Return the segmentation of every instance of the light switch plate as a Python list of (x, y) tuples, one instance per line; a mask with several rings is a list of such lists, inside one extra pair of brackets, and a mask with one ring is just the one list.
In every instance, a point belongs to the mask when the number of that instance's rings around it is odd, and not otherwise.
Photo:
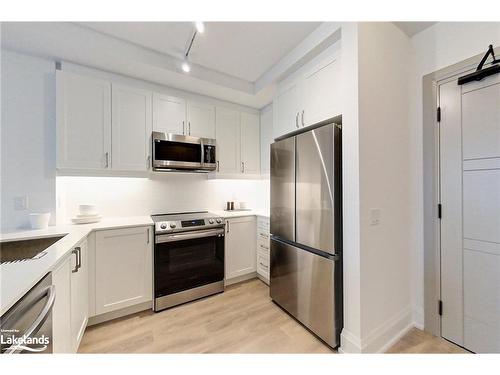
[(14, 197), (14, 209), (19, 211), (28, 209), (28, 198), (25, 194), (24, 196), (20, 196)]
[(370, 210), (370, 225), (375, 226), (375, 225), (379, 225), (381, 220), (381, 209), (377, 208), (373, 208), (371, 209)]

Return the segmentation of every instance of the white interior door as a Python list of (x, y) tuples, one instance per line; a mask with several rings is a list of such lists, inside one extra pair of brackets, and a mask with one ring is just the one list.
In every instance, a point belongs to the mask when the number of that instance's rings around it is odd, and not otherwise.
[(439, 97), (442, 116), (440, 127), (440, 154), (442, 215), (441, 226), (441, 296), (443, 303), (441, 331), (443, 337), (474, 352), (483, 353), (500, 353), (500, 74), (474, 83), (458, 86), (455, 79), (439, 86)]

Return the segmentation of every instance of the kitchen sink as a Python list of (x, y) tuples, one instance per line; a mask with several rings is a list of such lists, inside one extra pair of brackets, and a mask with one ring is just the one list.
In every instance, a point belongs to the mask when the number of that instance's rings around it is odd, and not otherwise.
[(47, 254), (43, 251), (66, 235), (61, 236), (57, 236), (34, 239), (12, 241), (0, 243), (0, 264), (9, 263), (28, 261), (38, 259)]

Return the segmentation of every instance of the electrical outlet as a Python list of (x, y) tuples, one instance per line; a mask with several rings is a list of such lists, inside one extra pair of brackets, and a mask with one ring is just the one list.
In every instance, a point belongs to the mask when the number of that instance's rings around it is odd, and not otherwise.
[(14, 197), (14, 209), (20, 211), (29, 209), (28, 208), (28, 196), (24, 195), (25, 196), (20, 196)]
[(370, 225), (375, 226), (380, 224), (381, 218), (381, 210), (377, 208), (374, 208), (370, 209)]

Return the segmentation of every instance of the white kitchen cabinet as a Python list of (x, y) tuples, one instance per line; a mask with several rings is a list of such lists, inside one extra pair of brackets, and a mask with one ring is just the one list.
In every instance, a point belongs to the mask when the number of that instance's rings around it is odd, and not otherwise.
[(151, 164), (150, 158), (151, 152), (150, 142), (152, 127), (152, 93), (149, 91), (113, 84), (112, 87), (112, 155), (111, 164), (113, 170), (128, 171), (144, 171), (148, 170)]
[(87, 244), (86, 238), (78, 244), (73, 250), (72, 257), (70, 258), (71, 266), (71, 317), (70, 321), (71, 333), (71, 343), (73, 352), (77, 352), (80, 343), (84, 333), (88, 321), (89, 301), (89, 280), (88, 278), (89, 270)]
[(270, 243), (269, 222), (269, 218), (261, 217), (259, 216), (257, 219), (257, 273), (260, 279), (269, 284), (270, 276)]
[(261, 113), (260, 120), (260, 128), (261, 162), (261, 174), (270, 174), (270, 146), (273, 141), (273, 137), (272, 133), (273, 129), (273, 109), (272, 105), (270, 105), (263, 109)]
[(256, 272), (256, 224), (254, 216), (226, 219), (225, 252), (225, 281), (251, 273)]
[(99, 170), (110, 168), (111, 146), (111, 82), (65, 72), (57, 70), (56, 75), (56, 95), (57, 169), (76, 169)]
[(186, 101), (181, 98), (155, 93), (153, 96), (153, 130), (160, 132), (178, 134), (186, 134)]
[(218, 107), (216, 109), (216, 133), (217, 147), (216, 151), (217, 163), (217, 172), (233, 174), (240, 173), (240, 113), (236, 111)]
[(89, 270), (87, 246), (87, 241), (85, 238), (73, 249), (71, 253), (52, 273), (52, 281), (56, 291), (56, 297), (52, 311), (53, 317), (53, 349), (54, 353), (76, 353), (87, 325), (88, 319), (89, 287), (88, 270)]
[(187, 134), (198, 137), (214, 139), (216, 131), (215, 118), (215, 107), (208, 104), (188, 101), (187, 106)]
[(293, 82), (293, 83), (284, 88), (278, 93), (273, 102), (274, 121), (273, 122), (273, 133), (274, 139), (278, 137), (298, 129), (299, 127), (299, 120), (300, 104), (298, 82)]
[(73, 341), (71, 337), (71, 273), (71, 258), (67, 257), (52, 273), (52, 282), (55, 287), (56, 296), (52, 311), (53, 329), (53, 353), (72, 353), (74, 350), (73, 345)]
[(242, 113), (241, 114), (241, 159), (242, 173), (247, 174), (260, 174), (260, 120), (258, 114)]
[(301, 90), (303, 97), (301, 101), (303, 105), (300, 122), (300, 126), (309, 126), (341, 114), (341, 106), (340, 73), (341, 75), (339, 56), (334, 56), (321, 62), (306, 73), (304, 77)]
[(95, 295), (96, 301), (96, 314), (106, 313), (152, 300), (152, 240), (150, 227), (135, 227), (131, 228), (96, 231), (96, 238), (95, 260), (96, 290)]
[(313, 61), (299, 70), (294, 77), (290, 78), (278, 85), (278, 93), (273, 101), (273, 137), (276, 138), (308, 126), (316, 124), (342, 114), (341, 81), (341, 66), (339, 53), (336, 51)]

